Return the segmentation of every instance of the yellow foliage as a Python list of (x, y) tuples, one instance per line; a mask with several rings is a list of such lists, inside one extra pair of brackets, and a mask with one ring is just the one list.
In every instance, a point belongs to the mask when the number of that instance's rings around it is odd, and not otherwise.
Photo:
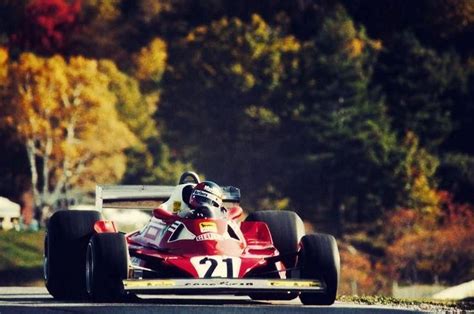
[(435, 214), (440, 211), (439, 204), (440, 198), (437, 192), (434, 188), (429, 185), (428, 179), (425, 175), (421, 175), (413, 179), (412, 188), (410, 192), (410, 197), (415, 203), (415, 208), (421, 209), (424, 212), (430, 214)]
[(351, 57), (357, 57), (361, 55), (365, 46), (365, 44), (363, 40), (356, 38), (354, 38), (349, 42), (348, 46), (349, 54)]
[(134, 56), (134, 59), (136, 67), (136, 71), (135, 76), (140, 80), (150, 80), (159, 81), (163, 74), (166, 66), (167, 58), (167, 49), (166, 44), (163, 40), (159, 38), (154, 38), (148, 46), (142, 48), (138, 54), (139, 55)]
[(120, 3), (120, 0), (109, 0), (105, 1), (101, 0), (86, 0), (83, 5), (86, 7), (91, 7), (95, 8), (101, 21), (115, 21), (120, 15), (119, 7)]
[[(187, 35), (186, 39), (188, 42), (192, 42), (198, 40), (207, 33), (208, 30), (206, 26), (198, 26), (191, 32)], [(227, 19), (223, 19), (223, 21), (226, 21), (222, 23), (227, 23)]]
[(159, 96), (158, 92), (148, 94), (146, 96), (141, 93), (139, 84), (136, 79), (125, 74), (118, 69), (114, 62), (107, 60), (101, 60), (99, 63), (99, 70), (107, 76), (110, 81), (109, 88), (114, 94), (117, 99), (116, 106), (120, 119), (124, 121), (127, 125), (141, 140), (145, 140), (150, 137), (157, 135), (157, 130), (154, 121), (151, 117), (156, 110), (156, 105), (159, 100)]
[(269, 31), (269, 27), (265, 20), (258, 15), (257, 14), (253, 14), (251, 19), (251, 23), (255, 33), (258, 36), (262, 36), (263, 38), (268, 37)]
[(8, 69), (7, 63), (8, 63), (9, 56), (8, 49), (5, 47), (0, 46), (0, 85), (2, 85), (5, 81), (7, 79)]
[(172, 0), (141, 0), (139, 2), (141, 17), (145, 22), (149, 22), (153, 19), (160, 15), (161, 13), (171, 11), (173, 7)]
[(0, 65), (5, 66), (9, 58), (8, 48), (0, 46)]
[(300, 42), (293, 36), (286, 36), (277, 42), (277, 48), (284, 52), (296, 52), (300, 50), (301, 46)]
[[(31, 53), (23, 53), (17, 61), (9, 65), (9, 75), (7, 91), (9, 102), (5, 104), (5, 110), (0, 113), (0, 120), (13, 126), (22, 140), (29, 145), (28, 149), (39, 158), (44, 158), (50, 174), (51, 185), (58, 184), (64, 177), (68, 177), (69, 183), (90, 182), (99, 176), (103, 181), (116, 182), (124, 172), (125, 166), (124, 150), (137, 142), (135, 137), (125, 124), (119, 119), (115, 105), (117, 100), (115, 94), (110, 91), (110, 78), (99, 70), (97, 61), (78, 56), (67, 61), (61, 56), (46, 58), (39, 57)], [(105, 164), (111, 160), (115, 161), (102, 169), (94, 169), (93, 165), (101, 163)]]
[(407, 155), (405, 163), (405, 170), (409, 183), (407, 187), (410, 201), (409, 207), (423, 213), (421, 224), (431, 224), (440, 215), (440, 198), (436, 190), (436, 186), (429, 180), (434, 174), (439, 163), (437, 159), (420, 146), (418, 137), (412, 132), (408, 132), (404, 141), (404, 145), (407, 150)]
[(264, 124), (278, 124), (280, 121), (279, 117), (273, 112), (269, 109), (261, 107), (253, 106), (251, 106), (245, 110), (245, 113), (250, 117), (258, 121), (259, 123)]
[(358, 37), (354, 37), (348, 41), (347, 46), (346, 44), (346, 49), (350, 57), (355, 58), (361, 56), (365, 49), (370, 48), (374, 50), (379, 51), (382, 49), (382, 42), (379, 40), (371, 40), (364, 38), (365, 39)]
[(371, 42), (370, 40), (371, 46), (372, 48), (378, 51), (382, 50), (383, 46), (383, 44), (381, 40), (372, 40)]

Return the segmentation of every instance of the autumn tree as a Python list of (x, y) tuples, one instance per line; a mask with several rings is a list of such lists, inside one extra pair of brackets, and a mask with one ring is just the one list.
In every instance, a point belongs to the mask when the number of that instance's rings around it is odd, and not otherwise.
[(31, 175), (31, 186), (34, 193), (35, 203), (38, 208), (55, 203), (63, 192), (71, 187), (90, 187), (97, 182), (118, 181), (125, 171), (125, 160), (124, 150), (137, 140), (124, 123), (120, 121), (115, 107), (116, 99), (109, 89), (110, 79), (99, 70), (97, 61), (75, 56), (68, 61), (59, 56), (48, 58), (41, 58), (29, 52), (21, 55), (18, 61), (10, 63), (7, 90), (8, 102), (2, 103), (2, 123), (13, 127), (26, 148)]
[(160, 83), (165, 67), (167, 54), (166, 47), (163, 41), (159, 39), (155, 39), (147, 46), (140, 50), (134, 58), (136, 66), (135, 76), (130, 76), (119, 70), (111, 60), (100, 60), (98, 69), (110, 79), (109, 90), (117, 97), (116, 107), (120, 118), (136, 136), (138, 140), (134, 145), (126, 150), (127, 163), (122, 183), (129, 184), (175, 184), (183, 171), (191, 169), (190, 165), (184, 164), (172, 156), (168, 147), (162, 140), (157, 126), (153, 117), (159, 103), (160, 91), (157, 87)]
[[(3, 179), (0, 183), (0, 195), (9, 197), (18, 202), (22, 193), (29, 188), (29, 170), (27, 166), (28, 162), (21, 142), (16, 135), (14, 128), (4, 125), (0, 125), (0, 150), (2, 153), (0, 156), (0, 175)], [(5, 104), (9, 101), (7, 97), (9, 52), (6, 48), (0, 46), (0, 109), (4, 108)]]
[(20, 26), (11, 36), (12, 46), (18, 47), (22, 50), (28, 50), (43, 54), (50, 54), (62, 51), (67, 48), (68, 40), (77, 23), (77, 16), (81, 9), (81, 4), (80, 0), (75, 0), (71, 2), (63, 0), (33, 0), (26, 5), (24, 14)]
[(474, 237), (472, 231), (474, 224), (474, 209), (468, 204), (455, 203), (451, 194), (442, 191), (437, 193), (439, 212), (437, 219), (427, 219), (426, 216), (433, 217), (432, 213), (407, 209), (393, 213), (387, 221), (386, 227), (394, 230), (402, 228), (406, 231), (399, 233), (387, 248), (386, 262), (388, 273), (393, 277), (405, 282), (413, 282), (432, 283), (438, 280), (446, 284), (458, 284), (470, 280), (474, 272), (473, 264), (474, 248)]

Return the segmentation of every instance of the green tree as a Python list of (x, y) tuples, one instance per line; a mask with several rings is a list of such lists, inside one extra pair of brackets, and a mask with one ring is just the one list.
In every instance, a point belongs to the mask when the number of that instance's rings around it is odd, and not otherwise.
[(288, 135), (285, 152), (289, 179), (285, 190), (291, 197), (296, 207), (314, 219), (323, 212), (340, 226), (342, 217), (346, 216), (357, 221), (374, 219), (380, 214), (382, 209), (392, 207), (396, 201), (399, 182), (396, 172), (401, 156), (397, 149), (397, 141), (389, 126), (382, 101), (369, 92), (369, 84), (372, 77), (372, 66), (380, 44), (369, 39), (362, 30), (358, 30), (342, 7), (326, 18), (321, 28), (312, 41), (308, 42), (301, 51), (300, 65), (295, 70), (291, 85), (287, 88), (292, 91), (292, 97), (284, 100), (280, 111), (286, 121), (282, 128)]
[(415, 4), (409, 0), (400, 0), (396, 1), (386, 0), (375, 1), (367, 0), (341, 0), (357, 23), (362, 23), (367, 29), (370, 36), (380, 39), (389, 46), (398, 34), (408, 31), (413, 32), (423, 45), (441, 51), (445, 51), (455, 48), (460, 55), (467, 58), (474, 52), (472, 42), (474, 19), (474, 3), (470, 0), (419, 0)]
[(466, 67), (466, 91), (455, 95), (455, 104), (451, 113), (454, 127), (452, 132), (442, 146), (440, 159), (441, 163), (436, 176), (440, 179), (440, 187), (445, 190), (452, 192), (455, 196), (456, 201), (474, 203), (474, 148), (471, 142), (471, 138), (474, 133), (474, 63), (470, 62)]
[(453, 96), (461, 93), (464, 85), (463, 69), (459, 59), (455, 54), (449, 53), (440, 54), (433, 50), (422, 46), (412, 33), (404, 33), (399, 36), (381, 53), (374, 78), (374, 82), (381, 85), (385, 95), (389, 114), (392, 119), (393, 128), (397, 131), (399, 136), (403, 136), (406, 132), (411, 131), (418, 135), (422, 145), (433, 151), (437, 151), (440, 145), (449, 135), (453, 129), (453, 124), (451, 113), (456, 100)]

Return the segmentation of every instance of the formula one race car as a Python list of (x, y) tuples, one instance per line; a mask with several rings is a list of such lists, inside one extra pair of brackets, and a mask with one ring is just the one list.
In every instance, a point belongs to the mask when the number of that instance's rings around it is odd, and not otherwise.
[[(296, 213), (288, 211), (253, 211), (242, 223), (238, 219), (243, 213), (240, 205), (240, 190), (234, 187), (222, 187), (225, 208), (223, 217), (181, 216), (176, 213), (189, 201), (190, 192), (199, 181), (198, 176), (191, 172), (185, 172), (176, 186), (98, 186), (96, 192), (96, 211), (64, 210), (56, 212), (50, 219), (45, 239), (44, 272), (47, 289), (54, 298), (71, 300), (88, 299), (99, 301), (113, 301), (137, 294), (213, 294), (246, 295), (256, 300), (289, 300), (299, 297), (303, 304), (331, 305), (335, 301), (340, 273), (339, 254), (335, 237), (318, 233), (305, 235), (303, 222)], [(100, 211), (109, 205), (118, 208), (153, 208), (153, 217), (142, 229), (126, 234), (117, 231), (115, 224), (102, 218)]]

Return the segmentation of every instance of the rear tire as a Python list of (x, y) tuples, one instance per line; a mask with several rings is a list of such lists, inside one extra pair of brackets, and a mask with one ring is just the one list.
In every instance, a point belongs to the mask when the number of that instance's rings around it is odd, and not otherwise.
[(298, 265), (300, 268), (300, 275), (301, 279), (315, 279), (324, 281), (327, 287), (325, 293), (301, 293), (300, 298), (301, 302), (306, 305), (330, 305), (334, 303), (336, 298), (340, 273), (340, 258), (336, 240), (333, 236), (319, 233), (304, 236), (301, 240), (301, 249), (298, 261)]
[(86, 269), (85, 274), (87, 290), (88, 295), (95, 301), (118, 301), (125, 295), (122, 280), (127, 278), (128, 272), (128, 251), (125, 236), (119, 233), (104, 233), (100, 234), (95, 234), (90, 240), (87, 248), (86, 261)]
[(89, 239), (93, 233), (93, 227), (96, 221), (101, 219), (100, 213), (96, 211), (85, 211), (64, 210), (56, 212), (49, 221), (45, 238), (44, 263), (44, 272), (45, 284), (48, 291), (55, 299), (67, 299), (74, 300), (83, 299), (87, 297), (84, 274), (85, 270), (86, 250)]

